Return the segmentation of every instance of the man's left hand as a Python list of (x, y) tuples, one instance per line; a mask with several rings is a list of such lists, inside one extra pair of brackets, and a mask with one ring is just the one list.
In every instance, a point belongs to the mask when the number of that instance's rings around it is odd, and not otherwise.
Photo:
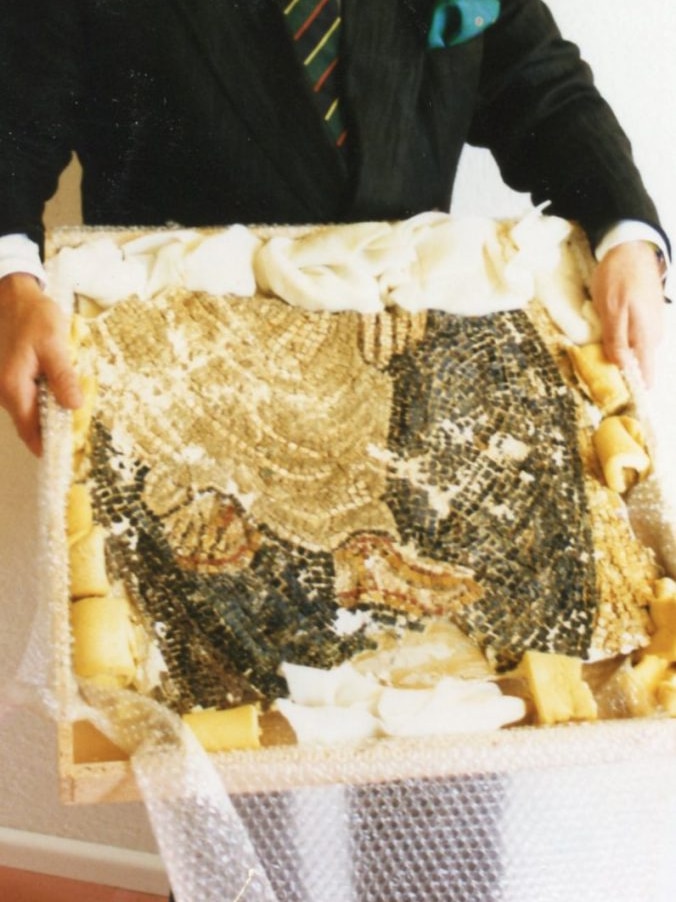
[(663, 333), (664, 297), (661, 268), (654, 246), (646, 241), (629, 241), (611, 248), (597, 265), (592, 281), (592, 300), (602, 322), (602, 339), (606, 356), (621, 367), (627, 367), (634, 353), (647, 386), (653, 381), (655, 351)]

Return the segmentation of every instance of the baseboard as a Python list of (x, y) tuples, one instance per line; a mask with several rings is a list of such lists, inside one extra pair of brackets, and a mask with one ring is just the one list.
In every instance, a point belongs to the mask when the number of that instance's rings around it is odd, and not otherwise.
[(164, 867), (158, 855), (72, 839), (40, 834), (0, 827), (0, 865), (40, 873), (160, 895), (168, 894), (168, 883)]

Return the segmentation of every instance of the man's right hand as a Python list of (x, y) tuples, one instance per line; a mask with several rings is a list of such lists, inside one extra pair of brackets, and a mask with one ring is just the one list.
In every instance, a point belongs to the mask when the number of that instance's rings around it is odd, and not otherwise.
[(42, 450), (38, 404), (38, 380), (44, 377), (56, 400), (65, 408), (76, 409), (82, 402), (82, 393), (69, 351), (67, 319), (53, 300), (46, 296), (33, 275), (17, 273), (0, 278), (0, 405), (6, 409), (12, 418), (19, 436), (33, 453), (39, 456)]

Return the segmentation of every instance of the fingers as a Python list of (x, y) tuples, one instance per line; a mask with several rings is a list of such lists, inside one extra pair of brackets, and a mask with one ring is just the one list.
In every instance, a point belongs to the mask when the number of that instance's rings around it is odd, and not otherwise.
[(0, 280), (0, 403), (11, 416), (19, 436), (34, 454), (40, 455), (42, 451), (38, 402), (39, 398), (38, 381), (43, 376), (57, 401), (66, 408), (75, 409), (82, 403), (82, 395), (76, 372), (70, 359), (66, 321), (57, 305), (44, 295), (33, 278), (19, 275)]
[[(65, 341), (51, 344), (42, 357), (38, 359), (35, 371), (45, 377), (47, 386), (59, 404), (68, 409), (76, 409), (83, 402), (82, 392), (77, 375), (68, 357)], [(24, 377), (17, 384), (13, 398), (13, 415), (18, 434), (32, 453), (39, 457), (42, 453), (42, 442), (39, 406), (39, 378), (28, 379)]]
[(32, 453), (38, 456), (42, 453), (42, 447), (38, 403), (38, 381), (33, 375), (38, 369), (27, 361), (18, 360), (5, 367), (0, 382), (0, 403), (9, 413), (13, 421), (18, 435)]
[(660, 274), (653, 247), (645, 242), (630, 242), (612, 249), (597, 266), (592, 284), (593, 302), (601, 318), (603, 347), (608, 359), (624, 368), (630, 365), (635, 357), (647, 386), (653, 382), (655, 353), (662, 336), (664, 299)]
[(641, 318), (632, 319), (627, 309), (622, 316), (608, 321), (603, 331), (603, 345), (606, 356), (610, 361), (625, 369), (631, 366), (635, 360), (647, 386), (651, 385), (654, 379), (655, 364), (654, 363), (657, 340), (651, 337), (651, 330), (645, 328)]
[(76, 409), (82, 402), (82, 393), (77, 376), (68, 358), (59, 345), (55, 345), (41, 360), (36, 357), (32, 363), (28, 358), (32, 355), (12, 361), (5, 370), (0, 385), (0, 403), (11, 416), (19, 436), (33, 454), (40, 456), (42, 452), (42, 446), (39, 407), (39, 376), (44, 375), (48, 386), (58, 403), (69, 409)]
[(629, 327), (629, 341), (637, 360), (638, 364), (647, 386), (651, 386), (654, 382), (655, 370), (655, 352), (663, 330), (655, 328), (658, 322), (661, 326), (663, 319), (661, 306), (659, 313), (655, 318), (653, 322), (649, 323), (647, 328), (642, 319), (631, 323)]
[(612, 362), (623, 368), (627, 366), (631, 358), (631, 348), (629, 340), (629, 330), (628, 326), (629, 318), (627, 306), (620, 306), (616, 309), (608, 309), (606, 315), (601, 317), (603, 330), (602, 341), (606, 357)]

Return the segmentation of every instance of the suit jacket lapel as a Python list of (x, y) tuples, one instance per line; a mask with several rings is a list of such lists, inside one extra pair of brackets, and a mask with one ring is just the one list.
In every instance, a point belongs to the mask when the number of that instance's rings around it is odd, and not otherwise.
[(308, 219), (338, 219), (346, 206), (347, 174), (340, 153), (332, 144), (325, 125), (317, 113), (307, 80), (288, 35), (279, 3), (275, 0), (230, 0), (226, 2), (211, 0), (172, 0), (197, 48), (208, 64), (216, 81), (259, 145), (266, 150), (273, 167), (308, 207)]

